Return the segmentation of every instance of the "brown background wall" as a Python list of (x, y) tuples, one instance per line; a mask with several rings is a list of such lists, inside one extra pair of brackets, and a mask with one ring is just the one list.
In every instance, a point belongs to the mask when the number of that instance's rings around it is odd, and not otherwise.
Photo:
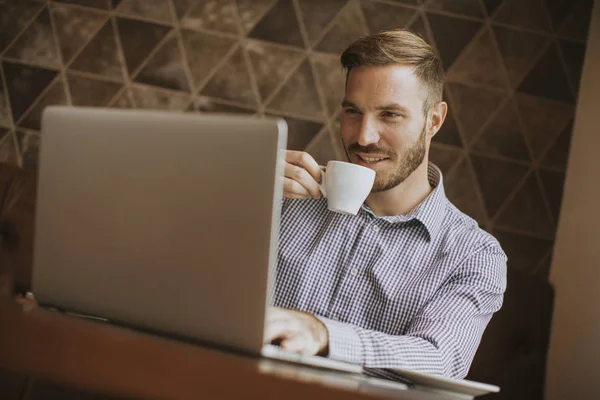
[(598, 107), (600, 100), (600, 2), (596, 1), (593, 14), (581, 89), (570, 157), (570, 162), (566, 180), (564, 202), (561, 214), (550, 278), (556, 290), (556, 299), (548, 361), (546, 391), (548, 400), (574, 399), (583, 400), (600, 399), (600, 381), (598, 377), (598, 366), (600, 362), (600, 307), (600, 270), (599, 265), (600, 211), (598, 207), (600, 200), (600, 187), (597, 183), (600, 178), (600, 165), (597, 160), (600, 141), (598, 122)]
[(337, 134), (343, 80), (338, 55), (353, 38), (385, 28), (408, 27), (422, 34), (439, 52), (447, 73), (446, 97), (451, 107), (448, 120), (433, 144), (432, 158), (444, 171), (449, 199), (496, 234), (509, 255), (509, 266), (547, 278), (560, 204), (575, 104), (592, 0), (176, 0), (72, 0), (56, 1), (12, 0), (0, 2), (0, 161), (36, 170), (41, 111), (46, 105), (57, 104), (230, 112), (285, 116), (290, 127), (290, 148), (309, 150), (321, 163), (344, 156)]

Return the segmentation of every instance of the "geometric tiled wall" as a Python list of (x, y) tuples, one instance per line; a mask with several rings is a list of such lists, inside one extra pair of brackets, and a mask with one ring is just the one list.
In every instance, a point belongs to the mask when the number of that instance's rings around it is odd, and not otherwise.
[(182, 111), (236, 112), (286, 117), (290, 130), (289, 147), (308, 150), (321, 162), (344, 157), (337, 134), (343, 78), (338, 56), (348, 43), (359, 36), (385, 28), (408, 27), (420, 34), (438, 50), (447, 74), (446, 97), (451, 111), (432, 148), (432, 159), (444, 170), (448, 197), (498, 237), (510, 257), (509, 266), (546, 276), (556, 227), (592, 0), (66, 0), (60, 1), (0, 0), (0, 162), (36, 168), (41, 109), (51, 104), (170, 109)]

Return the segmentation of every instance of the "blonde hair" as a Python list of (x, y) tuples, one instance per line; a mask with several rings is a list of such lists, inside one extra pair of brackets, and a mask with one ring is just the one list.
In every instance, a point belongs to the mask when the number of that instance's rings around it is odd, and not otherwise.
[(403, 29), (386, 30), (379, 33), (359, 38), (346, 49), (341, 56), (340, 60), (346, 72), (346, 80), (352, 68), (363, 66), (383, 66), (397, 64), (414, 66), (414, 73), (426, 90), (426, 96), (423, 108), (424, 113), (428, 112), (431, 107), (442, 100), (444, 81), (444, 74), (440, 59), (436, 55), (430, 45), (414, 32)]

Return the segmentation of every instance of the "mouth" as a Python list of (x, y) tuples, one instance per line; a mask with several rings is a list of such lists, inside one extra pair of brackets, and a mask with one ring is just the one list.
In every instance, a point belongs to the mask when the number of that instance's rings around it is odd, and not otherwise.
[(382, 162), (389, 159), (390, 158), (382, 156), (374, 155), (370, 155), (354, 153), (358, 160), (358, 164), (361, 164), (369, 166), (373, 166)]

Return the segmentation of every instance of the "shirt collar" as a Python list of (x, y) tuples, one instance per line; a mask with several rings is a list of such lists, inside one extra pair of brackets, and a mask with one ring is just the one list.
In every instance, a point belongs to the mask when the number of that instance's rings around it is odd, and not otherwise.
[[(448, 202), (443, 185), (443, 176), (439, 168), (429, 161), (428, 168), (428, 180), (433, 189), (424, 200), (406, 215), (378, 217), (391, 223), (401, 223), (413, 220), (418, 220), (425, 228), (428, 234), (430, 240), (434, 239), (439, 232), (445, 215), (447, 202)], [(370, 214), (374, 215), (366, 204), (362, 208)]]

